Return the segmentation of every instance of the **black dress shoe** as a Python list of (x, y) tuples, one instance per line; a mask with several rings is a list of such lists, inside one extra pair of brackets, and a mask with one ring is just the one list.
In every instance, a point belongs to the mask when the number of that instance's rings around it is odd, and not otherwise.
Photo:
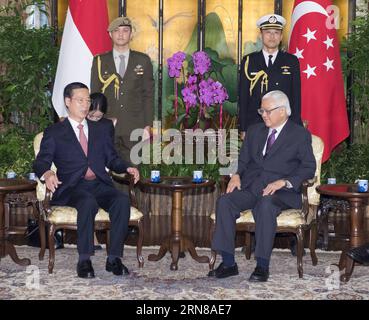
[(129, 275), (129, 271), (128, 271), (127, 267), (122, 264), (121, 259), (117, 258), (115, 258), (113, 262), (109, 262), (109, 259), (107, 259), (106, 264), (106, 271), (111, 272), (115, 275)]
[(223, 262), (221, 263), (220, 263), (218, 267), (214, 270), (209, 271), (208, 275), (209, 277), (224, 278), (231, 276), (234, 276), (239, 274), (237, 265), (235, 262), (234, 266), (228, 267), (224, 266)]
[(350, 257), (356, 262), (358, 262), (364, 265), (369, 265), (369, 245), (367, 244), (362, 246), (354, 248), (348, 251), (347, 254)]
[(267, 269), (262, 268), (257, 266), (254, 271), (251, 275), (249, 279), (250, 282), (265, 282), (268, 280), (269, 274), (269, 270)]
[(83, 278), (93, 278), (95, 277), (94, 272), (94, 270), (91, 263), (91, 260), (84, 260), (77, 263), (77, 273), (78, 277)]
[(102, 246), (100, 245), (94, 245), (94, 251), (101, 250), (102, 250)]

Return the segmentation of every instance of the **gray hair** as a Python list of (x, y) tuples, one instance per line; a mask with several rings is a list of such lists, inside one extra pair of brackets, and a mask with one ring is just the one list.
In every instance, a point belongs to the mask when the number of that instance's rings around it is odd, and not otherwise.
[(262, 100), (267, 99), (272, 99), (278, 106), (283, 107), (284, 107), (288, 116), (292, 115), (291, 114), (291, 109), (289, 100), (287, 95), (283, 92), (279, 90), (275, 90), (267, 93), (262, 97)]

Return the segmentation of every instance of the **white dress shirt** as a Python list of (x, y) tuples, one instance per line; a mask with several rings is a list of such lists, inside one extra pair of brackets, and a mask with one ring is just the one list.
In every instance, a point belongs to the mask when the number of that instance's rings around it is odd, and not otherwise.
[(281, 131), (285, 125), (287, 121), (287, 119), (283, 124), (276, 128), (269, 128), (269, 131), (268, 136), (265, 143), (263, 150), (263, 155), (265, 155), (267, 143), (269, 136), (273, 133), (271, 132), (275, 129), (278, 131), (275, 134), (275, 141), (276, 141)]
[[(71, 125), (76, 136), (78, 141), (79, 141), (79, 130), (78, 126), (80, 123), (74, 120), (69, 117), (66, 119), (68, 119)], [(86, 119), (84, 119), (81, 123), (83, 126), (83, 130), (87, 140), (88, 142), (88, 125)]]
[(269, 55), (272, 55), (272, 63), (274, 64), (276, 57), (278, 53), (278, 50), (276, 51), (272, 54), (271, 54), (264, 50), (262, 50), (263, 55), (265, 60), (266, 66), (268, 66), (269, 59)]

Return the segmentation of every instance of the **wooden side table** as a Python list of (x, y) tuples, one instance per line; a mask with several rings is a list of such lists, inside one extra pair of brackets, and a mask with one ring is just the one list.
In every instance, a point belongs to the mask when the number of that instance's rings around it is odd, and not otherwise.
[(318, 192), (323, 195), (333, 196), (338, 198), (347, 200), (349, 202), (350, 222), (351, 220), (350, 229), (350, 238), (349, 247), (344, 247), (341, 254), (339, 264), (339, 269), (344, 270), (344, 274), (341, 275), (341, 280), (345, 282), (349, 281), (354, 269), (354, 262), (346, 253), (349, 249), (360, 246), (365, 243), (364, 225), (364, 221), (365, 205), (364, 207), (365, 200), (369, 198), (369, 192), (358, 193), (356, 184), (328, 184), (326, 185), (321, 185), (316, 188)]
[(4, 202), (6, 194), (16, 192), (23, 192), (28, 191), (35, 190), (37, 184), (35, 181), (31, 181), (23, 179), (0, 179), (0, 260), (8, 255), (11, 257), (14, 262), (20, 265), (25, 266), (29, 265), (31, 262), (28, 258), (20, 259), (18, 256), (15, 248), (13, 244), (8, 241), (8, 236), (7, 229), (5, 226), (5, 211)]
[(153, 189), (157, 188), (170, 190), (172, 194), (171, 230), (171, 235), (162, 242), (158, 254), (152, 254), (148, 256), (148, 261), (157, 261), (163, 258), (168, 250), (170, 251), (172, 256), (172, 262), (170, 266), (170, 270), (178, 270), (178, 260), (181, 252), (188, 251), (193, 259), (200, 263), (209, 263), (209, 257), (205, 256), (198, 256), (193, 242), (186, 236), (182, 234), (182, 215), (183, 207), (182, 209), (183, 192), (188, 189), (205, 188), (210, 186), (214, 187), (216, 181), (210, 180), (205, 180), (201, 183), (193, 183), (191, 177), (163, 177), (160, 183), (154, 183), (147, 179), (139, 180), (144, 189)]

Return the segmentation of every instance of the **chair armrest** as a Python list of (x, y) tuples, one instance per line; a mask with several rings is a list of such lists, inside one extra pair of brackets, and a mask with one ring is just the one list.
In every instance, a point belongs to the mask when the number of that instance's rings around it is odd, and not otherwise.
[(225, 194), (226, 192), (227, 186), (230, 180), (230, 176), (228, 175), (223, 175), (221, 177), (220, 175), (220, 180), (219, 184), (220, 186), (220, 191), (221, 195)]
[(52, 192), (46, 187), (45, 194), (45, 196), (43, 200), (39, 200), (38, 202), (40, 210), (41, 216), (42, 216), (44, 220), (46, 220), (52, 209), (51, 210), (50, 200), (51, 202)]
[(113, 171), (110, 172), (111, 176), (115, 182), (123, 184), (128, 185), (129, 191), (129, 195), (131, 203), (131, 205), (137, 208), (138, 206), (137, 200), (136, 197), (134, 190), (134, 176), (128, 173), (122, 173), (120, 174)]
[(317, 180), (317, 177), (315, 176), (314, 178), (303, 181), (302, 186), (302, 211), (304, 218), (306, 218), (309, 212), (308, 192), (308, 187), (312, 187)]

